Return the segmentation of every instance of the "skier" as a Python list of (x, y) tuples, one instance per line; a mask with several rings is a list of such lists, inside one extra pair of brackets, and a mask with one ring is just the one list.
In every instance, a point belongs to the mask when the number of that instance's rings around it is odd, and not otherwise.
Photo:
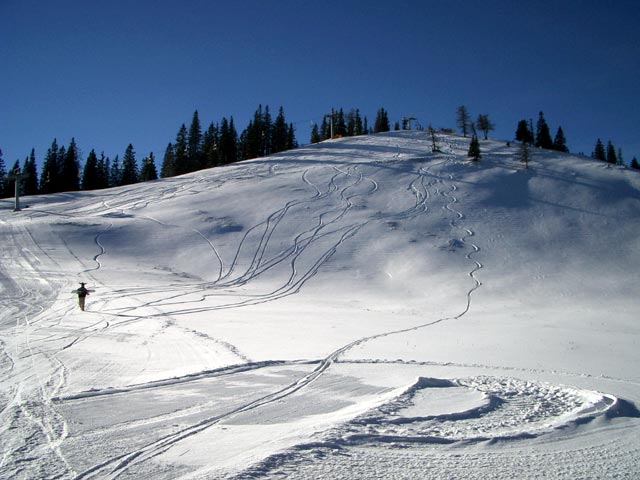
[(87, 295), (89, 295), (90, 290), (86, 289), (85, 284), (84, 282), (80, 282), (81, 287), (74, 291), (77, 293), (79, 302), (79, 306), (82, 311), (84, 311), (85, 307), (85, 299)]

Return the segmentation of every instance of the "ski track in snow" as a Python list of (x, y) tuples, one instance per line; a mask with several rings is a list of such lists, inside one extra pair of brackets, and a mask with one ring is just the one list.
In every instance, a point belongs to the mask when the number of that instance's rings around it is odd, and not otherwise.
[[(275, 402), (308, 386), (326, 372), (339, 357), (354, 347), (375, 339), (425, 328), (445, 321), (459, 319), (467, 313), (471, 306), (471, 296), (481, 285), (475, 274), (483, 266), (478, 262), (472, 260), (471, 256), (480, 250), (477, 245), (470, 243), (472, 250), (465, 256), (475, 264), (469, 275), (474, 281), (473, 287), (468, 291), (465, 308), (455, 316), (443, 318), (421, 325), (360, 338), (336, 350), (320, 361), (314, 371), (282, 389), (227, 413), (213, 417), (156, 441), (126, 455), (117, 457), (85, 471), (76, 478), (90, 478), (98, 472), (108, 471), (107, 478), (116, 478), (132, 466), (151, 459), (167, 450), (182, 440), (198, 433), (224, 419)], [(462, 228), (458, 224), (464, 217), (462, 213), (452, 207), (458, 200), (452, 193), (458, 189), (451, 175), (447, 177), (449, 185), (441, 178), (426, 186), (424, 182), (430, 167), (422, 167), (407, 189), (415, 195), (415, 204), (411, 209), (397, 214), (387, 215), (375, 221), (406, 218), (428, 212), (429, 188), (438, 182), (446, 187), (443, 191), (436, 187), (436, 193), (441, 195), (446, 202), (442, 208), (452, 213), (454, 217), (449, 224), (454, 229)], [(351, 170), (344, 171), (334, 167), (338, 173), (331, 178), (325, 194), (314, 184), (317, 193), (312, 200), (323, 198), (338, 190), (336, 179), (339, 174), (356, 177), (355, 183), (349, 183), (339, 192), (343, 205), (338, 214), (331, 222), (325, 223), (322, 218), (330, 212), (322, 212), (317, 226), (309, 238), (313, 240), (321, 229), (343, 218), (353, 205), (352, 198), (346, 192), (363, 181), (364, 177), (362, 173)], [(284, 216), (297, 202), (288, 202), (283, 208), (271, 214), (263, 225), (264, 231), (250, 267), (236, 282), (227, 282), (224, 287), (233, 286), (259, 275), (261, 262), (268, 242), (275, 229)], [(281, 291), (291, 295), (292, 276), (284, 286), (259, 301), (272, 301), (282, 296)], [(292, 270), (295, 274), (295, 258), (304, 248), (297, 248), (301, 237), (312, 232), (307, 230), (295, 237), (291, 265)], [(464, 244), (474, 234), (470, 229), (464, 228), (465, 235), (459, 240)], [(233, 270), (239, 254), (237, 254), (227, 274), (220, 276), (221, 280), (229, 278)], [(379, 188), (373, 179), (368, 179), (372, 186), (368, 194), (374, 193)], [(318, 269), (328, 258), (321, 257), (323, 262), (317, 262), (310, 272), (316, 273)], [(349, 232), (353, 231), (353, 235), (368, 222), (350, 227)], [(345, 240), (344, 235), (337, 243), (333, 245), (331, 251), (335, 251)], [(302, 177), (304, 182), (309, 184), (309, 170), (305, 170)], [(241, 305), (235, 304), (218, 306), (214, 309), (233, 308)], [(192, 309), (187, 311), (202, 311), (212, 309), (204, 307), (200, 309)], [(249, 231), (240, 243), (239, 253)], [(298, 292), (302, 285), (298, 285), (294, 292)]]
[[(363, 173), (358, 166), (334, 166), (327, 183), (319, 184), (311, 179), (320, 167), (305, 167), (300, 182), (316, 191), (311, 197), (289, 201), (244, 233), (231, 260), (227, 264), (214, 242), (199, 230), (166, 222), (143, 213), (145, 207), (175, 196), (196, 193), (198, 188), (217, 188), (199, 180), (168, 186), (158, 195), (155, 190), (138, 189), (135, 198), (115, 199), (74, 211), (58, 212), (37, 211), (31, 215), (52, 214), (69, 217), (134, 215), (168, 229), (179, 228), (191, 231), (207, 243), (219, 268), (215, 280), (191, 285), (168, 285), (165, 290), (177, 292), (171, 297), (149, 300), (144, 298), (162, 291), (152, 287), (127, 289), (127, 298), (137, 305), (107, 311), (114, 319), (105, 325), (103, 321), (84, 327), (84, 332), (62, 348), (67, 349), (104, 329), (112, 329), (154, 317), (173, 320), (180, 315), (235, 308), (275, 301), (297, 293), (331, 258), (339, 248), (370, 223), (406, 219), (428, 214), (436, 205), (450, 214), (450, 230), (462, 232), (458, 243), (468, 251), (465, 256), (471, 265), (468, 274), (472, 282), (460, 311), (456, 314), (413, 326), (359, 338), (335, 350), (318, 362), (314, 370), (282, 388), (223, 413), (207, 418), (127, 452), (104, 460), (80, 472), (74, 472), (59, 448), (68, 434), (68, 426), (54, 408), (56, 403), (101, 396), (118, 395), (184, 383), (211, 376), (228, 375), (287, 362), (272, 361), (253, 363), (234, 346), (218, 339), (207, 337), (238, 356), (244, 364), (213, 371), (119, 388), (97, 390), (69, 395), (59, 395), (65, 384), (65, 367), (54, 354), (31, 349), (29, 334), (33, 327), (29, 320), (39, 313), (29, 309), (25, 290), (9, 292), (6, 298), (11, 309), (26, 311), (15, 329), (23, 331), (27, 357), (17, 360), (0, 341), (4, 377), (9, 376), (28, 357), (33, 363), (39, 354), (52, 364), (49, 377), (36, 379), (36, 388), (19, 385), (4, 397), (0, 418), (12, 422), (28, 422), (32, 426), (19, 428), (45, 436), (48, 450), (65, 466), (52, 468), (60, 477), (87, 478), (116, 478), (225, 419), (275, 403), (313, 384), (345, 353), (366, 342), (422, 329), (441, 323), (460, 319), (470, 311), (474, 294), (483, 284), (477, 276), (484, 265), (475, 258), (482, 252), (475, 240), (475, 231), (464, 223), (465, 215), (459, 210), (458, 189), (454, 175), (433, 173), (435, 167), (445, 168), (457, 162), (445, 153), (425, 159), (406, 189), (415, 199), (414, 205), (404, 211), (384, 214), (372, 219), (352, 221), (349, 215), (357, 198), (365, 199), (380, 190), (377, 182)], [(305, 452), (381, 443), (436, 443), (531, 438), (568, 424), (588, 420), (620, 408), (620, 401), (612, 396), (511, 379), (479, 376), (453, 380), (421, 379), (396, 399), (324, 434), (318, 444), (301, 445), (290, 451), (277, 453), (247, 470), (246, 475), (255, 479), (294, 462)], [(402, 411), (416, 405), (421, 393), (429, 389), (480, 392), (480, 403), (467, 411), (408, 417), (402, 417)], [(273, 248), (273, 240), (280, 226), (289, 220), (291, 213), (324, 200), (328, 202), (311, 225), (298, 232), (286, 248)], [(230, 290), (246, 286), (284, 265), (288, 271), (278, 287), (268, 292), (255, 292), (242, 299), (225, 300)], [(115, 227), (111, 221), (93, 240), (99, 251), (92, 259), (96, 266), (81, 271), (84, 277), (102, 268), (101, 257), (110, 255), (102, 238)], [(0, 469), (29, 445), (30, 439), (25, 438), (4, 449)], [(126, 292), (101, 285), (105, 298), (122, 296)], [(193, 294), (199, 295), (202, 306), (194, 306)], [(320, 253), (309, 259), (304, 254), (318, 250), (320, 244)], [(22, 397), (27, 392), (38, 397), (26, 400)], [(31, 304), (41, 305), (41, 299), (31, 299)], [(59, 312), (53, 312), (47, 318), (60, 317)]]

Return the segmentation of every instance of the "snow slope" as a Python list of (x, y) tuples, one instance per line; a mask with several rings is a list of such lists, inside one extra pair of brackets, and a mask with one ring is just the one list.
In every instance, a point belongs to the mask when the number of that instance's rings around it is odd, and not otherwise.
[[(536, 150), (528, 171), (517, 160), (518, 148), (499, 141), (483, 141), (481, 163), (467, 161), (468, 138), (439, 135), (440, 152), (433, 153), (425, 132), (398, 132), (329, 141), (286, 153), (175, 178), (114, 189), (27, 198), (30, 207), (13, 213), (11, 201), (0, 201), (0, 478), (515, 478), (636, 478), (640, 473), (640, 344), (638, 277), (640, 257), (640, 176), (635, 171), (561, 153)], [(81, 280), (93, 290), (82, 313), (72, 292)]]

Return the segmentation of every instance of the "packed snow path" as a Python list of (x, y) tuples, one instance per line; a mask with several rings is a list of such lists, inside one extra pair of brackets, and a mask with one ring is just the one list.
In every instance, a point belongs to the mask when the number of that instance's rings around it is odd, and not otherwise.
[[(105, 191), (31, 198), (29, 208), (13, 214), (7, 202), (0, 203), (0, 233), (4, 244), (0, 261), (1, 477), (14, 478), (348, 478), (422, 478), (427, 470), (434, 477), (533, 476), (545, 471), (550, 477), (611, 476), (634, 479), (638, 473), (640, 379), (636, 373), (639, 301), (629, 295), (640, 255), (638, 217), (640, 202), (638, 174), (570, 156), (537, 151), (528, 173), (515, 160), (518, 148), (484, 141), (481, 164), (467, 162), (468, 138), (439, 136), (440, 152), (434, 154), (424, 132), (405, 132), (332, 141), (280, 155), (166, 180)], [(88, 281), (93, 289), (86, 312), (79, 312), (72, 293), (77, 281)], [(615, 253), (604, 249), (603, 232), (620, 240)]]

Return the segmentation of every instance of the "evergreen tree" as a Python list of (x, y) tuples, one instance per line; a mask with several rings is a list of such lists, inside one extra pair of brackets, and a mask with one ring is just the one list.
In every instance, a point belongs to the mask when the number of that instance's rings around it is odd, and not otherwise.
[(271, 131), (272, 138), (271, 141), (271, 145), (272, 153), (277, 153), (288, 149), (288, 127), (285, 119), (283, 107), (281, 106), (279, 110), (278, 115)]
[(311, 144), (320, 143), (321, 139), (317, 123), (314, 122), (311, 130), (310, 141)]
[(607, 161), (606, 156), (606, 152), (603, 144), (601, 140), (601, 139), (598, 138), (593, 152), (592, 154), (592, 158), (602, 161)]
[(261, 139), (262, 140), (260, 156), (264, 157), (269, 155), (273, 152), (271, 143), (272, 135), (273, 124), (268, 105), (265, 105), (265, 112), (263, 118), (262, 124)]
[(370, 134), (371, 133), (370, 129), (368, 125), (368, 120), (366, 116), (365, 117), (363, 123), (363, 134), (366, 135)]
[(394, 124), (394, 131), (400, 131), (400, 124), (397, 120)]
[[(6, 177), (5, 186), (4, 184), (5, 197), (12, 197), (15, 193), (15, 189), (16, 179), (18, 179), (21, 173), (19, 162), (20, 161), (16, 160), (12, 168), (7, 172)], [(18, 186), (20, 189), (20, 184)]]
[(323, 141), (331, 138), (331, 128), (326, 116), (325, 115), (322, 122), (320, 131), (320, 135), (321, 141)]
[(36, 161), (35, 154), (35, 150), (32, 148), (30, 156), (26, 159), (23, 167), (22, 176), (22, 187), (24, 195), (36, 195), (38, 192), (38, 177)]
[(488, 132), (494, 130), (495, 126), (490, 120), (488, 114), (479, 114), (476, 123), (478, 129), (484, 133), (484, 139), (487, 140), (488, 138)]
[(288, 128), (287, 137), (287, 150), (295, 149), (299, 146), (295, 137), (295, 129), (293, 123), (290, 123)]
[(534, 142), (533, 132), (529, 128), (528, 122), (524, 119), (519, 121), (516, 132), (515, 139), (518, 141), (533, 144)]
[(166, 178), (173, 177), (177, 175), (176, 164), (176, 160), (174, 148), (172, 144), (173, 143), (169, 143), (165, 151), (161, 168), (160, 174), (161, 178)]
[(617, 164), (617, 157), (615, 149), (611, 141), (609, 140), (607, 145), (606, 162), (610, 164)]
[(547, 124), (542, 111), (540, 111), (538, 120), (536, 126), (536, 135), (535, 146), (540, 148), (547, 149), (551, 149), (553, 146), (553, 142), (551, 138), (549, 128)]
[(220, 128), (219, 154), (220, 164), (224, 165), (236, 162), (237, 160), (237, 134), (232, 116), (228, 121), (224, 116), (221, 121)]
[(185, 125), (183, 122), (176, 136), (176, 140), (173, 146), (175, 157), (175, 175), (181, 175), (189, 172), (188, 143), (188, 133)]
[(362, 120), (359, 109), (356, 109), (355, 114), (355, 122), (354, 135), (359, 136), (367, 133)]
[(625, 165), (624, 162), (621, 148), (618, 148), (617, 155), (617, 163), (618, 165), (623, 166)]
[[(268, 105), (264, 110), (260, 104), (258, 108), (254, 113), (253, 119), (249, 123), (247, 127), (242, 133), (237, 154), (240, 158), (245, 159), (256, 158), (266, 156), (272, 153), (273, 127)], [(222, 124), (220, 134), (222, 137)], [(281, 138), (277, 140), (281, 141)]]
[(122, 169), (118, 155), (116, 155), (110, 168), (109, 175), (109, 185), (112, 187), (122, 186)]
[(457, 108), (456, 113), (456, 124), (462, 132), (464, 137), (468, 136), (467, 135), (469, 130), (470, 116), (467, 110), (466, 106), (462, 105)]
[(355, 136), (363, 134), (363, 129), (362, 120), (358, 109), (352, 109), (347, 115), (347, 136)]
[(205, 168), (210, 168), (218, 165), (218, 144), (219, 140), (218, 127), (213, 124), (212, 122), (205, 133), (203, 139), (203, 148), (202, 146)]
[(80, 177), (79, 154), (77, 146), (74, 138), (72, 138), (70, 144), (63, 157), (60, 172), (60, 191), (78, 191), (80, 188)]
[(566, 141), (562, 127), (558, 127), (558, 128), (553, 144), (552, 149), (558, 151), (568, 153), (569, 151), (566, 145)]
[(82, 190), (94, 190), (100, 188), (99, 181), (98, 164), (98, 160), (94, 150), (92, 149), (88, 156), (84, 167), (82, 179)]
[(138, 183), (139, 179), (139, 172), (135, 156), (135, 152), (132, 145), (133, 144), (129, 144), (126, 149), (122, 162), (122, 168), (121, 185), (128, 185)]
[(148, 156), (143, 159), (142, 167), (140, 173), (140, 181), (144, 182), (158, 179), (157, 168), (156, 170), (155, 159), (152, 151)]
[(640, 170), (640, 164), (635, 156), (634, 156), (630, 164), (631, 168), (635, 169)]
[(43, 165), (40, 181), (40, 192), (45, 194), (54, 193), (60, 191), (58, 183), (59, 173), (59, 150), (56, 139), (54, 139), (51, 146), (47, 151)]
[(2, 151), (0, 148), (0, 198), (5, 198), (7, 177), (6, 167), (4, 161), (2, 157)]
[(389, 121), (388, 114), (384, 108), (380, 108), (377, 113), (376, 119), (374, 127), (374, 133), (386, 132), (390, 131), (390, 125)]
[(104, 152), (101, 152), (101, 156), (97, 163), (97, 177), (96, 179), (97, 189), (103, 189), (109, 187), (109, 175), (110, 163), (109, 158), (105, 157)]
[(481, 157), (480, 145), (478, 139), (476, 135), (473, 135), (471, 141), (470, 146), (468, 152), (468, 157), (475, 161), (478, 161)]
[(202, 135), (201, 126), (197, 109), (193, 115), (188, 134), (187, 157), (187, 171), (189, 172), (198, 170), (203, 168), (202, 143)]

